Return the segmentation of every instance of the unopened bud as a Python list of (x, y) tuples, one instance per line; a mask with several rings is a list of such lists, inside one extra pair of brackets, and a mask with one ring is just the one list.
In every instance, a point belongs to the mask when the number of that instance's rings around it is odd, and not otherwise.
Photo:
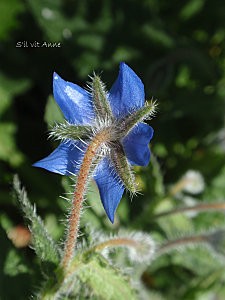
[(14, 227), (8, 231), (8, 237), (13, 243), (17, 248), (22, 248), (28, 246), (31, 240), (31, 233), (28, 228), (25, 227), (21, 225), (17, 225), (19, 226)]

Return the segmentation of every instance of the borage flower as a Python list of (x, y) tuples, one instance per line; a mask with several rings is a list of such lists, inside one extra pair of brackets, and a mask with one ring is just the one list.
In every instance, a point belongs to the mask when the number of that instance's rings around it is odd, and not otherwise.
[[(55, 173), (64, 175), (79, 174), (82, 163), (85, 155), (93, 156), (89, 161), (94, 167), (90, 168), (89, 174), (91, 173), (98, 186), (102, 203), (107, 214), (113, 224), (115, 211), (121, 199), (125, 188), (135, 194), (136, 188), (135, 180), (132, 170), (132, 165), (146, 166), (149, 162), (150, 158), (150, 151), (148, 145), (153, 135), (153, 128), (142, 122), (150, 118), (155, 113), (155, 102), (145, 103), (144, 87), (142, 82), (132, 69), (128, 67), (125, 63), (121, 63), (118, 77), (114, 84), (108, 93), (99, 76), (95, 75), (91, 78), (88, 91), (73, 83), (64, 81), (60, 76), (54, 73), (53, 82), (53, 86), (54, 98), (61, 109), (66, 119), (66, 123), (55, 126), (50, 135), (62, 140), (58, 148), (47, 157), (35, 163), (34, 166), (43, 168)], [(92, 141), (92, 148), (89, 147)]]

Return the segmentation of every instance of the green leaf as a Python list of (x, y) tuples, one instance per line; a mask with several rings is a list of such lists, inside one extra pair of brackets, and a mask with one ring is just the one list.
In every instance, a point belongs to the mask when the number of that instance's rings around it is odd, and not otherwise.
[(37, 215), (35, 207), (31, 205), (28, 199), (26, 191), (22, 188), (21, 188), (18, 176), (14, 176), (14, 181), (13, 183), (16, 194), (26, 218), (30, 221), (31, 225), (31, 229), (33, 242), (33, 246), (38, 256), (41, 260), (45, 262), (49, 262), (55, 264), (59, 264), (60, 254), (58, 247), (52, 238), (47, 231), (41, 218)]
[(29, 299), (32, 276), (30, 276), (34, 274), (29, 268), (30, 265), (27, 260), (28, 256), (23, 255), (28, 253), (20, 249), (16, 249), (8, 238), (6, 232), (2, 228), (0, 224), (0, 243), (1, 247), (0, 254), (0, 300), (11, 299), (15, 299), (20, 300)]
[(12, 123), (0, 123), (0, 135), (1, 139), (0, 146), (0, 159), (1, 159), (8, 162), (13, 166), (18, 166), (23, 160), (23, 154), (19, 151), (18, 150), (16, 145), (14, 136), (16, 131), (16, 125)]
[[(29, 0), (29, 7), (37, 23), (42, 30), (45, 38), (49, 41), (54, 42), (62, 41), (64, 38), (68, 38), (72, 35), (72, 31), (77, 28), (75, 27), (81, 28), (85, 28), (85, 21), (78, 16), (73, 18), (68, 18), (64, 12), (63, 14), (62, 7), (62, 2), (59, 0), (54, 1), (48, 0), (43, 0), (37, 1), (33, 0)], [(82, 6), (82, 4), (77, 3), (75, 7), (79, 9), (79, 6)]]
[(84, 251), (77, 254), (63, 275), (62, 270), (59, 269), (56, 274), (57, 278), (50, 277), (38, 295), (39, 299), (53, 300), (54, 299), (72, 299), (94, 299), (115, 300), (122, 299), (137, 300), (136, 293), (131, 285), (128, 278), (110, 265), (108, 261), (101, 255)]
[(0, 40), (6, 39), (11, 29), (16, 28), (14, 27), (18, 26), (18, 20), (17, 15), (24, 10), (24, 3), (21, 1), (15, 0), (11, 0), (10, 2), (6, 0), (1, 0), (0, 5), (1, 18), (0, 35)]
[(94, 295), (101, 299), (110, 300), (127, 299), (132, 300), (137, 299), (135, 293), (128, 280), (124, 276), (114, 269), (108, 265), (103, 265), (101, 261), (96, 257), (87, 263), (83, 265), (79, 270), (78, 277), (84, 284), (89, 286), (92, 290)]
[(28, 267), (23, 263), (21, 258), (18, 253), (15, 249), (11, 249), (8, 253), (5, 261), (4, 270), (4, 274), (11, 276), (15, 276), (19, 274), (26, 273), (30, 272), (29, 271)]
[[(118, 270), (114, 269), (104, 257), (98, 254), (94, 254), (92, 253), (91, 257), (87, 257), (87, 252), (83, 252), (76, 256), (71, 263), (69, 267), (68, 272), (69, 276), (66, 277), (61, 287), (62, 294), (68, 291), (68, 286), (70, 286), (71, 293), (75, 296), (74, 292), (79, 294), (79, 297), (84, 290), (87, 295), (92, 295), (93, 299), (117, 300), (118, 299), (128, 299), (132, 300), (136, 299), (136, 294), (129, 281), (129, 278), (119, 272)], [(80, 290), (79, 292), (77, 289), (78, 285)]]
[(47, 100), (47, 104), (46, 105), (44, 119), (46, 123), (50, 126), (56, 123), (59, 123), (64, 121), (64, 118), (62, 113), (59, 107), (52, 96), (49, 96)]
[(203, 276), (217, 270), (222, 266), (224, 266), (224, 264), (215, 257), (213, 252), (209, 247), (205, 247), (202, 245), (197, 245), (196, 247), (188, 248), (187, 248), (182, 251), (176, 253), (176, 255), (172, 255), (172, 259), (173, 263), (184, 267), (192, 271), (200, 276)]
[(172, 48), (174, 45), (174, 41), (170, 35), (162, 28), (158, 28), (157, 26), (151, 25), (147, 24), (149, 25), (144, 25), (142, 29), (144, 34), (148, 40), (149, 39), (152, 42), (166, 48)]
[(122, 45), (120, 46), (118, 45), (115, 50), (112, 57), (114, 62), (116, 63), (120, 63), (122, 61), (130, 61), (135, 58), (136, 58), (140, 55), (139, 52), (141, 50), (138, 50), (133, 47), (129, 47), (128, 45), (124, 46)]
[(224, 199), (224, 186), (225, 170), (225, 166), (223, 166), (218, 174), (214, 177), (209, 186), (207, 186), (206, 193), (207, 197), (213, 199), (214, 201), (217, 199)]
[(0, 73), (0, 83), (1, 81), (0, 90), (0, 116), (9, 108), (13, 99), (13, 97), (24, 92), (25, 91), (30, 87), (30, 80), (26, 79), (15, 80), (11, 79)]
[(190, 0), (192, 1), (188, 1), (187, 3), (182, 9), (180, 13), (180, 15), (181, 19), (186, 20), (187, 20), (193, 17), (201, 11), (205, 3), (205, 0)]

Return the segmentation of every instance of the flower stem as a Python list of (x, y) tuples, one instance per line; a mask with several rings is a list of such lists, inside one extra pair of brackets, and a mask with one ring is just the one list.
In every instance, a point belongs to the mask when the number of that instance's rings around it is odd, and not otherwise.
[(198, 243), (206, 243), (207, 241), (207, 236), (205, 235), (195, 235), (197, 236), (192, 236), (184, 237), (175, 240), (169, 241), (157, 249), (156, 254), (158, 256), (163, 254), (169, 252), (169, 250), (172, 250), (181, 246)]
[(124, 246), (137, 248), (138, 244), (134, 239), (130, 238), (115, 238), (103, 242), (95, 246), (94, 249), (96, 251), (101, 251), (105, 248), (112, 247), (116, 247)]
[(78, 174), (77, 181), (73, 195), (72, 208), (69, 220), (69, 227), (64, 249), (64, 255), (62, 261), (62, 266), (66, 269), (73, 255), (76, 244), (78, 233), (80, 221), (80, 217), (82, 209), (82, 204), (83, 204), (86, 187), (91, 169), (92, 164), (96, 156), (98, 150), (101, 145), (109, 139), (110, 135), (109, 130), (105, 129), (100, 132), (96, 134), (90, 143), (87, 149), (85, 154)]
[(220, 211), (225, 210), (225, 203), (221, 203), (223, 202), (219, 203), (210, 203), (200, 204), (188, 207), (182, 207), (162, 212), (154, 215), (154, 218), (158, 218), (175, 214), (179, 213), (183, 213), (191, 211), (197, 212), (210, 211), (214, 210), (215, 211)]

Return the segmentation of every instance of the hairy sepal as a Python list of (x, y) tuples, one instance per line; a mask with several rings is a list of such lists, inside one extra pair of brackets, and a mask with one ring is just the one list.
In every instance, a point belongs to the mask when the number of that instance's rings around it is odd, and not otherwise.
[(111, 150), (111, 158), (113, 162), (116, 172), (119, 176), (122, 182), (126, 189), (130, 191), (133, 195), (134, 194), (137, 192), (137, 185), (135, 181), (135, 177), (130, 165), (127, 159), (123, 149), (121, 145), (117, 145), (117, 147), (116, 151)]
[(92, 134), (92, 130), (90, 126), (79, 126), (71, 124), (67, 122), (66, 123), (60, 124), (55, 125), (51, 130), (49, 136), (50, 137), (55, 139), (56, 140), (66, 141), (67, 140), (77, 140), (86, 139)]
[(157, 105), (156, 101), (151, 101), (150, 103), (146, 102), (146, 104), (141, 108), (130, 113), (131, 114), (120, 120), (119, 121), (118, 128), (120, 128), (120, 132), (121, 138), (127, 135), (137, 124), (146, 120), (151, 120), (154, 116), (156, 112), (156, 109)]
[(92, 81), (89, 86), (90, 89), (92, 94), (95, 111), (96, 114), (99, 120), (108, 120), (109, 122), (113, 120), (113, 116), (111, 108), (109, 103), (107, 99), (107, 92), (104, 83), (103, 83), (98, 75), (94, 74), (94, 75), (91, 79), (93, 80)]

